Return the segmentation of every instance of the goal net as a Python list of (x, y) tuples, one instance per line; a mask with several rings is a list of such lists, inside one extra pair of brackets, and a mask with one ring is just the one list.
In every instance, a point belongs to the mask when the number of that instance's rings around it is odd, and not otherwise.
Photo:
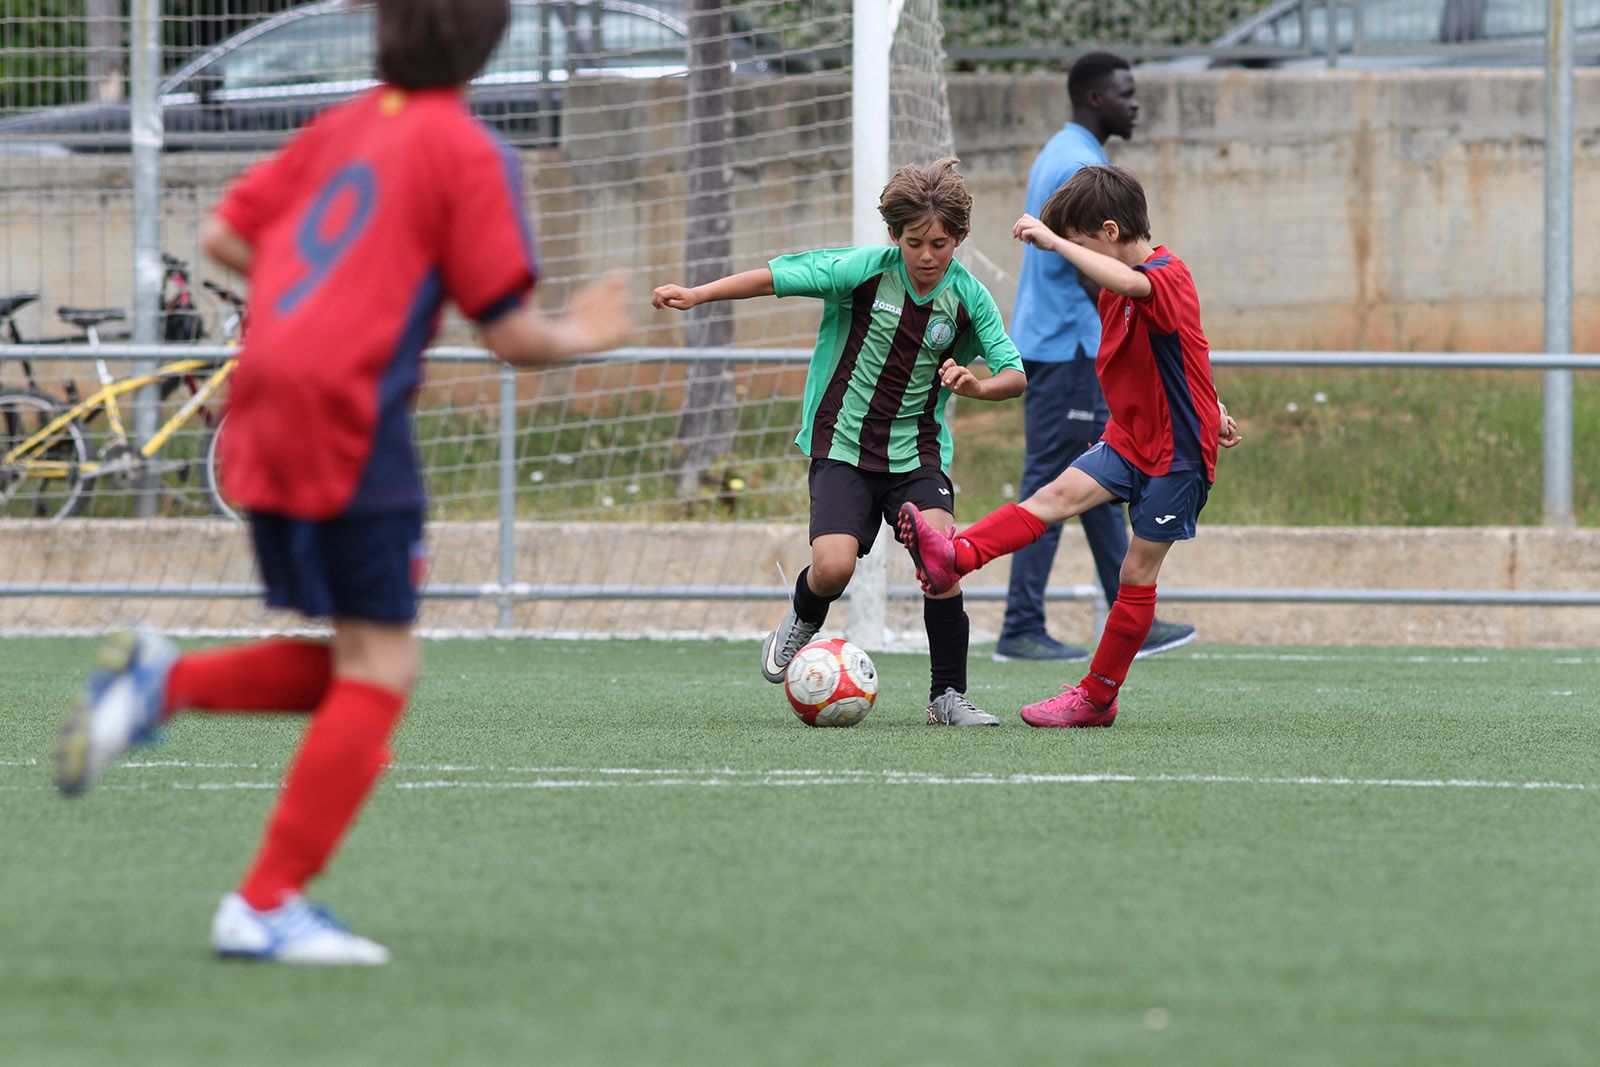
[[(630, 276), (637, 324), (628, 349), (579, 364), (515, 375), (486, 360), (465, 324), (449, 319), (417, 400), (416, 438), (431, 497), (426, 631), (750, 636), (770, 627), (797, 572), (808, 562), (806, 462), (792, 443), (819, 309), (815, 301), (763, 299), (676, 312), (649, 309), (650, 289), (758, 267), (779, 253), (852, 244), (852, 10), (849, 0), (665, 0), (635, 4), (515, 1), (512, 28), (472, 94), (481, 114), (516, 146), (543, 276), (536, 302), (554, 311), (577, 284), (616, 269)], [(139, 38), (120, 16), (30, 0), (38, 8), (0, 16), (11, 68), (0, 86), (0, 297), (10, 297), (0, 350), (0, 627), (11, 632), (98, 630), (139, 618), (183, 632), (249, 631), (298, 625), (258, 607), (247, 533), (214, 490), (209, 453), (217, 432), (232, 304), (207, 282), (243, 295), (244, 283), (201, 261), (198, 227), (224, 187), (316, 107), (360, 89), (373, 77), (371, 8), (315, 3), (260, 18), (236, 0), (196, 0), (160, 27), (164, 146), (155, 173), (139, 171), (128, 149), (126, 42)], [(891, 167), (952, 153), (937, 0), (884, 1), (893, 14), (889, 63)], [(127, 357), (141, 186), (158, 189), (160, 250), (171, 255), (157, 334), (171, 345), (140, 363)], [(76, 345), (30, 343), (79, 337), (89, 326), (104, 345), (97, 362)], [(157, 367), (158, 383), (141, 391), (125, 387), (132, 373)], [(889, 585), (910, 588), (910, 569), (894, 559)], [(904, 627), (921, 629), (906, 600)], [(830, 624), (850, 624), (844, 602)]]

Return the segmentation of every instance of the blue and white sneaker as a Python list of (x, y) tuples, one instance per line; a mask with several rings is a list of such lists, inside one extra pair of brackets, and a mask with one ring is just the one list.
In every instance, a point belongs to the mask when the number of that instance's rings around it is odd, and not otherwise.
[(329, 912), (296, 895), (277, 908), (266, 911), (255, 910), (236, 892), (223, 897), (212, 922), (212, 944), (218, 956), (310, 965), (347, 965), (370, 966), (387, 964), (390, 957), (386, 947), (350, 932)]
[(167, 678), (178, 652), (172, 642), (151, 628), (142, 627), (108, 636), (96, 651), (96, 665), (76, 704), (59, 729), (53, 755), (54, 781), (61, 793), (72, 797), (85, 791), (113, 761), (135, 745), (159, 743), (158, 726), (164, 703)]

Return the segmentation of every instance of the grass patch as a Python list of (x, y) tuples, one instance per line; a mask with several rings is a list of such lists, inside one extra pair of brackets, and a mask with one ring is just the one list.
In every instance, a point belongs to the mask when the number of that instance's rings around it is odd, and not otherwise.
[(90, 654), (87, 641), (10, 639), (0, 649), (7, 690), (0, 768), (8, 847), (0, 878), (0, 1059), (23, 1064), (126, 1063), (130, 1055), (172, 1064), (719, 1063), (1589, 1064), (1600, 1036), (1591, 993), (1600, 983), (1600, 838), (1595, 832), (1600, 770), (1587, 695), (1600, 686), (1600, 659), (1570, 653), (1188, 648), (1137, 664), (1111, 731), (1029, 731), (1013, 709), (1054, 689), (1060, 677), (1046, 665), (973, 663), (973, 697), (1004, 717), (999, 729), (955, 732), (922, 725), (926, 658), (883, 654), (881, 703), (857, 729), (807, 730), (754, 672), (754, 643), (430, 642), (423, 680), (395, 746), (396, 762), (317, 894), (396, 952), (389, 969), (359, 973), (223, 965), (206, 953), (206, 920), (247, 862), (300, 723), (285, 717), (187, 717), (167, 741), (72, 803), (55, 796), (38, 761)]
[[(1220, 524), (1454, 526), (1536, 525), (1542, 520), (1542, 376), (1529, 372), (1222, 368), (1216, 374), (1220, 394), (1239, 421), (1246, 441), (1218, 459), (1217, 483), (1201, 521)], [(1014, 497), (1021, 469), (1022, 407), (1018, 404), (977, 411), (969, 404), (956, 424), (957, 459), (952, 472), (962, 494), (962, 515), (971, 520)], [(1600, 524), (1600, 381), (1593, 375), (1574, 375), (1574, 509), (1580, 525)]]
[[(1530, 372), (1224, 368), (1217, 373), (1219, 389), (1240, 421), (1246, 441), (1223, 457), (1204, 521), (1226, 524), (1452, 526), (1537, 525), (1542, 511), (1542, 375)], [(529, 518), (631, 521), (800, 519), (807, 513), (806, 462), (792, 444), (801, 417), (798, 400), (774, 397), (741, 402), (729, 432), (729, 447), (687, 494), (679, 495), (679, 410), (660, 390), (627, 389), (585, 396), (582, 413), (557, 396), (526, 405), (518, 412), (515, 477), (517, 514)], [(498, 413), (481, 398), (469, 406), (425, 404), (417, 414), (416, 435), (436, 519), (489, 519), (498, 515)], [(960, 402), (953, 429), (960, 514), (969, 521), (1017, 497), (1023, 454), (1023, 405)], [(1600, 383), (1593, 374), (1574, 376), (1574, 508), (1580, 525), (1600, 524)], [(194, 458), (195, 465), (168, 478), (163, 514), (210, 514), (197, 461), (203, 438), (198, 429), (173, 439), (162, 458)], [(96, 487), (84, 514), (102, 516), (132, 515), (133, 495), (109, 480)]]

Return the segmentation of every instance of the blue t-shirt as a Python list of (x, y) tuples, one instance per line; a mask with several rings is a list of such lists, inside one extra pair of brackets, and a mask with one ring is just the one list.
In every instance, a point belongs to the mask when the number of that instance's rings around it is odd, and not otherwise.
[[(1024, 360), (1044, 362), (1068, 362), (1081, 351), (1086, 358), (1094, 359), (1100, 343), (1100, 319), (1096, 308), (1080, 285), (1076, 271), (1063, 256), (1026, 245), (1023, 251), (1023, 263), (1009, 332)], [(1038, 218), (1047, 199), (1081, 167), (1108, 162), (1101, 144), (1086, 128), (1069, 122), (1043, 146), (1029, 173), (1025, 210)]]

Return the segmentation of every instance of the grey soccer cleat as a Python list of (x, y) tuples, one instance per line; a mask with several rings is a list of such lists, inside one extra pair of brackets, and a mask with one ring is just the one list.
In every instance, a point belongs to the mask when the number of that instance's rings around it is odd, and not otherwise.
[(1189, 624), (1171, 623), (1155, 620), (1145, 640), (1135, 655), (1135, 659), (1140, 659), (1167, 651), (1179, 647), (1192, 641), (1197, 633), (1195, 627)]
[(768, 634), (764, 641), (762, 651), (762, 674), (769, 682), (780, 684), (784, 682), (788, 665), (798, 651), (814, 638), (820, 626), (799, 619), (791, 607), (773, 631)]
[(968, 700), (966, 696), (952, 688), (947, 688), (944, 693), (930, 703), (927, 709), (927, 723), (957, 726), (999, 726), (999, 719), (979, 709)]

